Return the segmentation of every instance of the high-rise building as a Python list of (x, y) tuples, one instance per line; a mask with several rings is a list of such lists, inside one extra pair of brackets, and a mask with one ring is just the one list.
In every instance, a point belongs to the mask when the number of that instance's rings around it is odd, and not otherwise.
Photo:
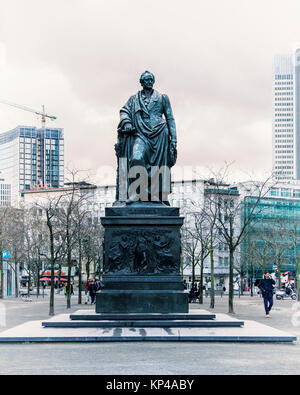
[(64, 186), (64, 144), (63, 129), (57, 128), (43, 128), (39, 129), (35, 127), (19, 126), (13, 130), (0, 134), (0, 170), (4, 175), (6, 180), (11, 186), (11, 193), (12, 205), (17, 205), (19, 200), (20, 193), (25, 190), (33, 189), (37, 185), (47, 187), (59, 188)]
[(300, 169), (300, 157), (297, 153), (296, 147), (297, 141), (297, 124), (295, 121), (295, 103), (297, 98), (295, 94), (297, 85), (295, 79), (294, 54), (276, 55), (274, 59), (273, 72), (273, 136), (272, 140), (273, 150), (273, 170), (277, 179), (281, 181), (287, 181), (293, 179), (297, 179), (300, 175), (298, 168)]

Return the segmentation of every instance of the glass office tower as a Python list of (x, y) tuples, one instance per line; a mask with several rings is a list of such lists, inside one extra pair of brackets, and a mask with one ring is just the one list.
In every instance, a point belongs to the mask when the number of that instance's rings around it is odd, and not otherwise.
[(55, 188), (64, 187), (64, 144), (63, 129), (57, 128), (43, 128), (39, 129), (35, 127), (19, 126), (8, 132), (0, 134), (0, 170), (5, 177), (6, 181), (11, 184), (12, 204), (18, 204), (20, 192), (32, 189), (37, 185)]

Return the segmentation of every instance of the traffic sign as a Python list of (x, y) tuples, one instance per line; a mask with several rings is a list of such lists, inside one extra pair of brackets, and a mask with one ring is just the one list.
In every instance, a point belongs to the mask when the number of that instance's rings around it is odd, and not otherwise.
[(5, 259), (9, 259), (10, 258), (10, 254), (8, 250), (3, 250), (2, 253), (2, 257)]

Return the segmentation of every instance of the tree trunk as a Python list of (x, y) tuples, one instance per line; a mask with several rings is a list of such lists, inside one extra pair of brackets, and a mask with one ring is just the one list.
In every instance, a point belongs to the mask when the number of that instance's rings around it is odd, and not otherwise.
[(233, 276), (234, 262), (234, 252), (230, 247), (230, 256), (229, 275), (229, 296), (228, 300), (229, 306), (229, 313), (234, 314), (233, 302), (234, 294)]
[(15, 274), (15, 296), (17, 299), (18, 295), (18, 264), (18, 258), (15, 247), (14, 249), (13, 256), (14, 266), (13, 270)]
[[(50, 296), (49, 314), (50, 316), (54, 316), (55, 315), (54, 308), (54, 268), (55, 264), (54, 262), (54, 258), (52, 255), (51, 260), (51, 279)], [(53, 249), (53, 245), (52, 248), (50, 249)]]
[(50, 293), (49, 310), (49, 314), (50, 316), (54, 316), (55, 315), (54, 308), (54, 268), (55, 264), (54, 251), (54, 241), (52, 225), (49, 219), (49, 217), (47, 223), (49, 229), (50, 237), (50, 244), (51, 264), (51, 284)]
[(19, 267), (17, 262), (15, 262), (14, 267), (15, 265), (15, 270), (14, 268), (15, 274), (15, 297), (18, 298), (19, 294), (19, 284), (18, 280), (19, 276), (19, 271), (18, 269)]
[(211, 247), (210, 253), (211, 271), (211, 281), (210, 302), (210, 308), (212, 308), (212, 310), (215, 306), (215, 286), (214, 269), (214, 258), (213, 254), (214, 252), (212, 248)]
[(28, 269), (28, 279), (27, 294), (29, 298), (30, 296), (30, 286), (31, 280), (30, 282), (31, 278), (31, 271), (32, 270)]
[(62, 271), (62, 264), (60, 261), (59, 265), (58, 280), (58, 287), (59, 287), (61, 283)]
[(82, 259), (81, 244), (81, 240), (79, 240), (79, 251), (78, 262), (79, 276), (78, 293), (78, 304), (82, 304)]
[(240, 295), (243, 295), (244, 287), (244, 274), (242, 270), (241, 269), (240, 280)]
[(192, 260), (192, 285), (194, 285), (195, 281), (195, 258), (193, 255)]
[(202, 304), (203, 304), (203, 272), (204, 264), (204, 260), (201, 256), (201, 261), (200, 276), (199, 293), (199, 303)]
[(254, 295), (253, 288), (253, 265), (251, 262), (251, 266), (250, 279), (250, 283), (251, 297), (255, 296)]
[(280, 290), (281, 288), (281, 273), (280, 264), (278, 261), (278, 284)]
[(40, 258), (38, 258), (37, 273), (37, 297), (39, 297), (40, 291), (40, 266), (41, 268)]
[(71, 307), (71, 264), (72, 266), (71, 259), (71, 253), (72, 255), (71, 248), (71, 243), (69, 231), (69, 225), (67, 220), (66, 240), (67, 242), (67, 261), (68, 267), (67, 286), (66, 292), (67, 304), (67, 309), (70, 309)]
[(71, 307), (71, 261), (68, 260), (68, 268), (67, 285), (66, 295), (67, 299), (67, 309), (70, 309)]
[(89, 280), (90, 276), (90, 262), (88, 259), (88, 262), (86, 264), (86, 270), (87, 276), (87, 280)]

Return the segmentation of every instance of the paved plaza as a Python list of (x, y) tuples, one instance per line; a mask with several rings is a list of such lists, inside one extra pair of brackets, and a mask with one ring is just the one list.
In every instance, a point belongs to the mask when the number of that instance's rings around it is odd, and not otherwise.
[[(258, 297), (243, 296), (235, 299), (235, 313), (234, 318), (242, 320), (253, 320), (287, 332), (299, 338), (295, 344), (273, 344), (260, 343), (256, 344), (224, 343), (169, 342), (161, 343), (156, 342), (124, 343), (65, 343), (43, 344), (0, 344), (0, 374), (128, 374), (132, 375), (157, 374), (185, 375), (190, 374), (295, 374), (299, 373), (300, 352), (300, 309), (297, 303), (289, 300), (275, 301), (274, 308), (270, 319), (265, 319), (262, 300)], [(49, 297), (37, 299), (33, 297), (33, 302), (25, 302), (13, 298), (1, 301), (1, 307), (5, 306), (6, 316), (6, 327), (0, 328), (3, 331), (28, 321), (48, 319), (48, 309)], [(57, 295), (56, 300), (55, 314), (72, 313), (78, 310), (90, 310), (94, 307), (90, 305), (78, 305), (76, 296), (72, 298), (73, 303), (71, 310), (66, 311), (66, 302), (64, 296)], [(226, 296), (216, 298), (216, 306), (214, 310), (209, 310), (209, 298), (205, 299), (202, 308), (217, 313), (227, 313), (227, 306), (228, 300)], [(199, 304), (190, 304), (190, 309), (199, 309)]]

